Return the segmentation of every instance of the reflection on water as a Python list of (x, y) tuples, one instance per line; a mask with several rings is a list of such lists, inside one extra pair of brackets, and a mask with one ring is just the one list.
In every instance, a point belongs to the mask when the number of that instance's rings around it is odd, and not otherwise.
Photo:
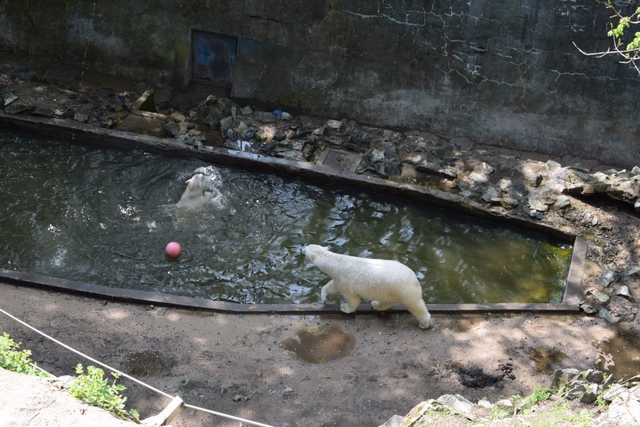
[[(310, 242), (330, 247), (333, 251), (351, 255), (395, 259), (414, 269), (423, 283), (426, 303), (515, 302), (559, 302), (571, 255), (571, 246), (552, 243), (537, 236), (431, 210), (390, 198), (361, 192), (311, 185), (295, 179), (209, 165), (201, 161), (133, 151), (107, 150), (48, 141), (16, 134), (0, 133), (0, 205), (0, 267), (115, 287), (163, 292), (172, 294), (250, 303), (317, 302), (320, 288), (328, 279), (302, 257), (299, 249)], [(185, 181), (198, 172), (209, 176), (216, 202), (192, 211), (175, 207), (185, 188)], [(169, 262), (163, 250), (169, 241), (178, 241), (183, 248), (179, 262)]]

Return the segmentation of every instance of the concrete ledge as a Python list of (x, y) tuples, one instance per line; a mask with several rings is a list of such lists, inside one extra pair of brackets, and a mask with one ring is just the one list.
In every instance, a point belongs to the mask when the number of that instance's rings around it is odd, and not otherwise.
[[(588, 246), (584, 238), (572, 235), (547, 225), (495, 212), (482, 205), (456, 195), (415, 185), (394, 182), (375, 177), (337, 170), (326, 166), (288, 160), (222, 148), (206, 147), (199, 149), (168, 139), (95, 127), (74, 121), (27, 116), (11, 115), (0, 112), (0, 127), (33, 131), (55, 137), (64, 138), (79, 144), (91, 144), (111, 148), (138, 149), (188, 157), (196, 157), (207, 161), (296, 176), (325, 185), (338, 185), (365, 190), (405, 199), (427, 206), (446, 209), (451, 212), (487, 220), (501, 225), (539, 233), (573, 245), (573, 253), (562, 303), (552, 304), (501, 303), (497, 304), (428, 304), (429, 310), (435, 313), (490, 312), (578, 312), (584, 263)], [(8, 270), (0, 270), (0, 281), (26, 286), (39, 287), (82, 294), (102, 298), (142, 303), (165, 305), (230, 313), (258, 313), (306, 314), (339, 313), (339, 306), (334, 304), (239, 304), (125, 289), (120, 289)], [(360, 305), (358, 313), (378, 313), (368, 305)], [(402, 306), (394, 306), (389, 311), (398, 312), (406, 311)]]

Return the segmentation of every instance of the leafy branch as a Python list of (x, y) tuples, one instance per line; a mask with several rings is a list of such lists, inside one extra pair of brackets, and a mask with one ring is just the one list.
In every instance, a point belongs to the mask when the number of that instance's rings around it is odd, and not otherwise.
[(623, 14), (615, 5), (612, 0), (608, 0), (606, 5), (613, 13), (610, 17), (610, 28), (606, 35), (612, 39), (613, 47), (605, 51), (590, 53), (586, 52), (581, 49), (573, 42), (574, 46), (584, 55), (600, 58), (610, 55), (618, 55), (623, 58), (620, 63), (633, 65), (637, 72), (640, 73), (640, 69), (636, 62), (640, 59), (640, 32), (635, 32), (632, 39), (627, 44), (628, 34), (627, 30), (632, 26), (640, 24), (640, 6), (630, 15)]

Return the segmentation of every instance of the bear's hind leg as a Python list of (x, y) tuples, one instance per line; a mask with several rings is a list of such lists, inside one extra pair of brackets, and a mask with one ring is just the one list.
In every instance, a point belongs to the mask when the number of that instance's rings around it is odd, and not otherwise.
[(414, 315), (418, 319), (419, 323), (419, 327), (423, 329), (429, 329), (431, 322), (431, 316), (427, 309), (426, 305), (422, 299), (417, 301), (404, 304), (408, 311)]
[(392, 302), (380, 301), (373, 301), (372, 300), (371, 305), (374, 310), (380, 311), (384, 311), (390, 309), (393, 304)]

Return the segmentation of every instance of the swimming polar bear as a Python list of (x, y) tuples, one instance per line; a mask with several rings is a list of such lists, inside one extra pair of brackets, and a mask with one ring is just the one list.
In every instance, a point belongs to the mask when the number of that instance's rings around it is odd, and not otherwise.
[(376, 310), (383, 311), (389, 309), (395, 302), (403, 305), (418, 319), (420, 328), (427, 329), (431, 326), (431, 316), (422, 297), (422, 288), (415, 274), (410, 268), (399, 262), (391, 260), (373, 259), (350, 256), (333, 253), (326, 248), (318, 245), (311, 244), (305, 247), (303, 251), (307, 259), (332, 278), (321, 290), (321, 302), (325, 302), (328, 295), (341, 293), (347, 302), (341, 304), (340, 309), (345, 313), (354, 313), (360, 303), (361, 299), (371, 300), (371, 306)]
[(209, 191), (205, 191), (205, 175), (198, 173), (186, 181), (187, 186), (178, 203), (177, 206), (182, 208), (193, 209), (201, 207), (213, 200), (213, 194)]

